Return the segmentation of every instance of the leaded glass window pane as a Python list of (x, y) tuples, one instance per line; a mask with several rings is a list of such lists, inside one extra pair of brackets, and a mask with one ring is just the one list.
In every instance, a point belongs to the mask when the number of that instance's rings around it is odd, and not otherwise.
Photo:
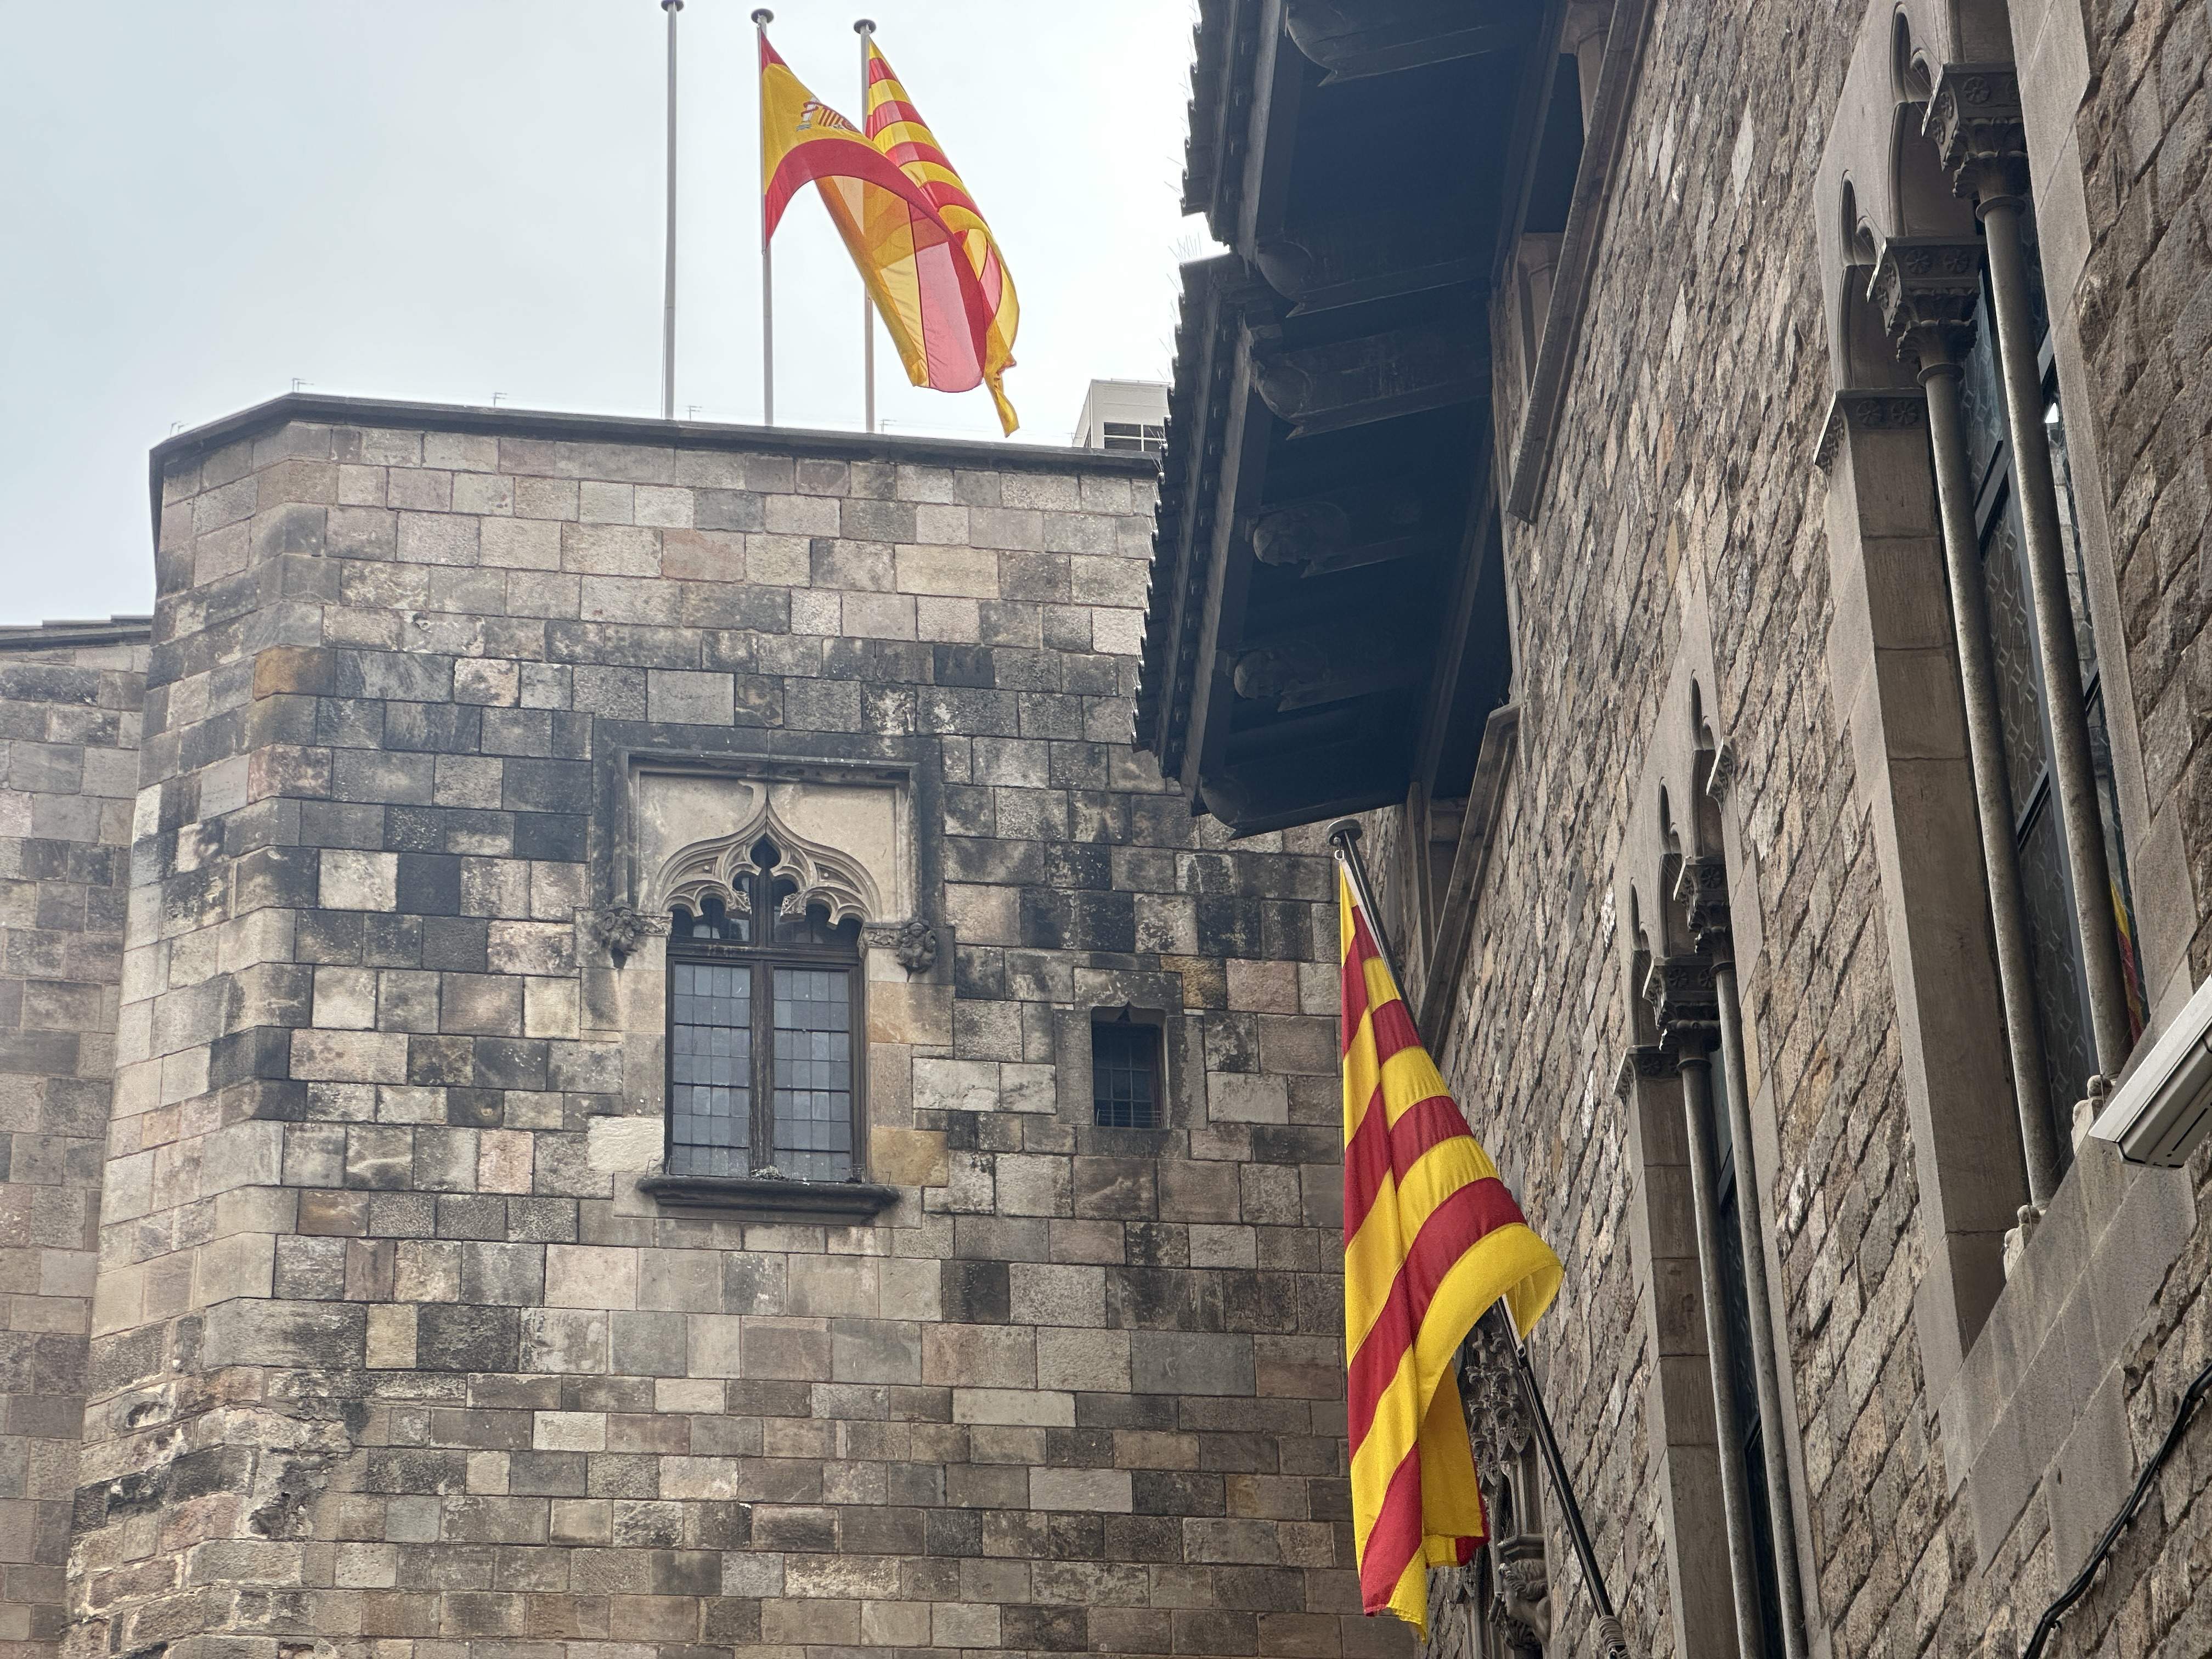
[(752, 1042), (750, 969), (742, 965), (678, 960), (670, 962), (670, 997), (669, 1166), (672, 1173), (734, 1176), (748, 1173), (751, 1091)]
[(860, 924), (856, 919), (832, 925), (826, 907), (801, 905), (791, 881), (769, 875), (781, 861), (775, 844), (765, 838), (750, 850), (750, 865), (721, 895), (671, 908), (668, 953), (668, 1169), (672, 1174), (726, 1176), (775, 1176), (808, 1181), (848, 1181), (858, 1171), (856, 1042)]
[(853, 1065), (850, 972), (847, 970), (779, 968), (775, 970), (774, 1118), (777, 1168), (787, 1176), (811, 1180), (842, 1181), (851, 1172)]

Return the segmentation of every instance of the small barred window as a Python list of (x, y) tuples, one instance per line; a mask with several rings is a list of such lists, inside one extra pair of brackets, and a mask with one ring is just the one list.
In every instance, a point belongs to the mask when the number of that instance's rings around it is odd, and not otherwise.
[(1150, 1129), (1160, 1127), (1162, 1121), (1161, 1028), (1157, 1024), (1133, 1020), (1126, 1009), (1119, 1017), (1097, 1018), (1091, 1026), (1092, 1087), (1095, 1125), (1103, 1127)]

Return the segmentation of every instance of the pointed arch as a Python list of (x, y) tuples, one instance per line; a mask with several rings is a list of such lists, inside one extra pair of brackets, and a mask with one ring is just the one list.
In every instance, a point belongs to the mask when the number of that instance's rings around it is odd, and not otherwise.
[[(650, 886), (643, 911), (654, 915), (679, 905), (696, 912), (706, 899), (715, 898), (731, 910), (744, 910), (747, 878), (765, 872), (775, 889), (792, 889), (782, 907), (795, 915), (817, 904), (826, 908), (832, 926), (854, 919), (865, 922), (884, 920), (882, 902), (873, 878), (855, 859), (792, 831), (764, 796), (754, 814), (735, 832), (683, 848), (665, 863)], [(774, 854), (763, 862), (763, 846)]]

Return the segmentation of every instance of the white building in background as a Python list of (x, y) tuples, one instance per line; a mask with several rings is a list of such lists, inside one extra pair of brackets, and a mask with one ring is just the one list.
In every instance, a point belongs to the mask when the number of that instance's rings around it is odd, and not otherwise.
[(1091, 449), (1131, 451), (1158, 453), (1164, 446), (1169, 389), (1163, 382), (1096, 379), (1091, 382), (1073, 438), (1073, 447)]

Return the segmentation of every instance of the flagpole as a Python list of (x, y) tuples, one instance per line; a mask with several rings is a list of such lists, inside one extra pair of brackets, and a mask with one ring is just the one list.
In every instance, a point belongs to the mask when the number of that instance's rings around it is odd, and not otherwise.
[[(864, 282), (863, 353), (865, 430), (872, 434), (876, 431), (875, 336), (873, 300)], [(870, 97), (868, 46), (877, 26), (872, 20), (865, 18), (856, 21), (853, 27), (860, 38), (861, 88), (858, 114), (865, 132)]]
[[(763, 425), (775, 426), (774, 386), (773, 276), (766, 179), (763, 180), (761, 200), (761, 257), (762, 260)], [(773, 11), (764, 7), (755, 9), (750, 15), (762, 45), (765, 46), (765, 26), (775, 19)]]
[(667, 22), (666, 145), (665, 175), (666, 193), (662, 368), (662, 419), (672, 421), (674, 410), (674, 377), (675, 367), (678, 132), (677, 121), (678, 78), (678, 17), (685, 0), (659, 0)]
[[(1524, 1344), (1501, 1297), (1482, 1317), (1498, 1321), (1504, 1329), (1533, 1422), (1535, 1440), (1598, 1615), (1597, 1636), (1601, 1650), (1610, 1659), (1627, 1659), (1629, 1650), (1624, 1628), (1615, 1611)], [(1327, 838), (1350, 884), (1384, 963), (1402, 988), (1403, 984), (1372, 895), (1358, 844), (1363, 830), (1357, 819), (1341, 818), (1328, 825)]]

